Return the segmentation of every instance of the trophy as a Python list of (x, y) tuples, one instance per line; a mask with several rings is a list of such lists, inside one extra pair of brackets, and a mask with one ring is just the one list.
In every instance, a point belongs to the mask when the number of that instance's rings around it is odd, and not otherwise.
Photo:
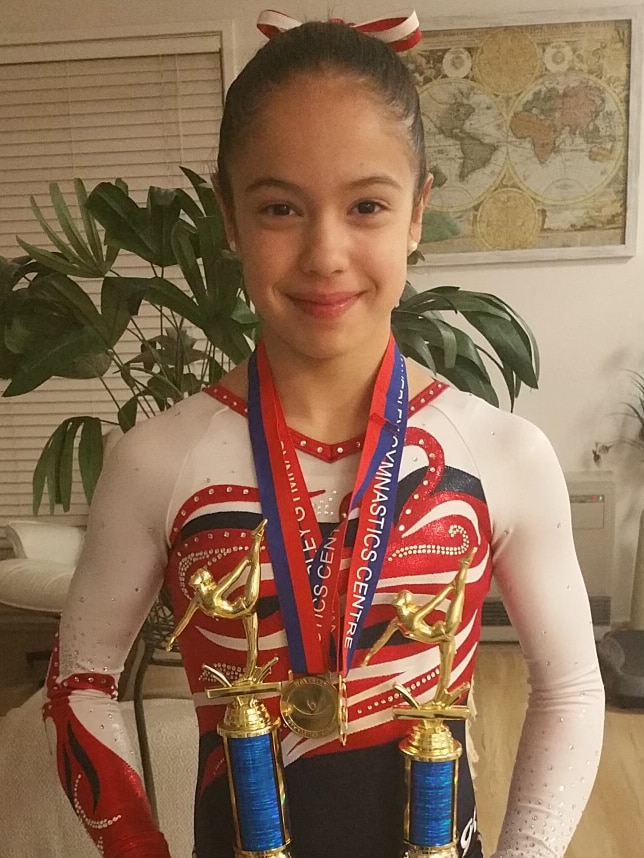
[[(185, 613), (165, 647), (170, 649), (198, 609), (215, 618), (242, 619), (248, 646), (247, 662), (241, 677), (233, 682), (215, 668), (203, 664), (204, 669), (217, 680), (219, 687), (206, 689), (208, 698), (228, 701), (224, 718), (217, 728), (223, 741), (235, 828), (235, 858), (291, 858), (289, 825), (283, 769), (278, 734), (280, 719), (272, 720), (266, 708), (257, 698), (259, 694), (280, 692), (282, 683), (263, 681), (278, 658), (274, 658), (262, 666), (258, 665), (258, 623), (256, 609), (261, 581), (260, 550), (266, 524), (265, 519), (252, 533), (253, 542), (249, 553), (221, 581), (215, 581), (207, 569), (198, 569), (188, 582), (195, 593)], [(232, 601), (226, 596), (248, 568), (248, 573), (243, 593)]]
[[(397, 630), (409, 639), (439, 647), (440, 662), (438, 683), (433, 700), (421, 705), (407, 689), (400, 685), (393, 686), (410, 705), (393, 709), (394, 718), (416, 721), (408, 736), (400, 743), (405, 767), (406, 801), (403, 826), (403, 858), (458, 858), (456, 818), (457, 812), (458, 760), (462, 753), (462, 747), (444, 722), (451, 719), (468, 719), (469, 707), (456, 703), (469, 689), (469, 683), (462, 684), (450, 691), (449, 687), (455, 652), (455, 637), (462, 619), (467, 573), (475, 553), (475, 548), (459, 562), (459, 570), (453, 581), (423, 606), (415, 604), (411, 593), (404, 589), (395, 598), (396, 615), (362, 661), (365, 665)], [(429, 624), (424, 620), (446, 600), (451, 600), (442, 620)]]

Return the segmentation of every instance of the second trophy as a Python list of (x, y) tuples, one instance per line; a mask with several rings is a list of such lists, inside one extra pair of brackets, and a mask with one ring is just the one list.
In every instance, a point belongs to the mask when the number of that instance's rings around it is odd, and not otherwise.
[[(394, 718), (416, 721), (408, 736), (400, 743), (405, 769), (406, 799), (403, 826), (403, 858), (458, 858), (457, 823), (458, 761), (462, 753), (462, 746), (453, 736), (445, 721), (453, 719), (468, 719), (469, 707), (456, 704), (470, 689), (466, 682), (449, 691), (456, 646), (456, 634), (462, 620), (467, 574), (475, 553), (473, 549), (460, 563), (455, 579), (427, 603), (418, 606), (409, 591), (403, 589), (394, 599), (396, 615), (364, 659), (363, 665), (398, 631), (411, 640), (439, 647), (439, 676), (435, 695), (427, 704), (421, 704), (401, 685), (393, 686), (411, 706), (393, 709)], [(443, 619), (430, 624), (425, 620), (448, 599), (449, 605)]]

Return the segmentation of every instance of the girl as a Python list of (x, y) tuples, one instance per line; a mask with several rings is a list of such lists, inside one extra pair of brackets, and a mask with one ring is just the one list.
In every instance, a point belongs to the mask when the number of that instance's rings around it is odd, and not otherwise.
[[(275, 34), (264, 18), (262, 28), (272, 36), (230, 88), (222, 121), (217, 182), (230, 246), (241, 257), (246, 287), (262, 320), (262, 342), (255, 355), (214, 386), (128, 433), (108, 459), (92, 506), (85, 549), (71, 588), (49, 674), (45, 718), (56, 727), (58, 764), (63, 784), (88, 830), (108, 858), (168, 858), (167, 844), (154, 825), (116, 702), (117, 678), (137, 633), (164, 581), (178, 620), (191, 604), (190, 576), (203, 567), (218, 581), (235, 569), (265, 517), (268, 521), (257, 604), (260, 665), (279, 655), (269, 679), (323, 674), (346, 677), (347, 744), (337, 732), (309, 739), (284, 727), (281, 736), (294, 847), (301, 858), (395, 858), (401, 846), (404, 787), (398, 741), (410, 728), (390, 715), (402, 699), (392, 686), (400, 682), (421, 701), (431, 700), (438, 683), (439, 651), (396, 633), (365, 665), (364, 658), (392, 620), (396, 595), (408, 589), (417, 603), (427, 603), (453, 581), (465, 554), (469, 559), (451, 680), (455, 688), (471, 681), (480, 631), (481, 607), (494, 573), (528, 662), (532, 689), (497, 858), (562, 856), (587, 800), (596, 770), (602, 737), (603, 700), (587, 599), (573, 548), (566, 488), (550, 444), (533, 425), (439, 382), (424, 368), (399, 356), (391, 339), (390, 314), (404, 287), (407, 257), (420, 240), (422, 214), (430, 192), (417, 94), (402, 62), (384, 42), (339, 22), (310, 23)], [(221, 741), (216, 731), (224, 709), (204, 693), (212, 683), (203, 663), (235, 680), (248, 660), (243, 623), (197, 613), (178, 639), (200, 722), (200, 760), (195, 812), (195, 855), (199, 858), (232, 858), (232, 817)], [(471, 779), (465, 753), (459, 769), (458, 838), (460, 856), (482, 858)], [(374, 466), (361, 499), (351, 497), (369, 465)], [(443, 621), (446, 611), (436, 610), (427, 623)], [(452, 730), (465, 743), (461, 721)], [(279, 700), (265, 701), (276, 716)]]

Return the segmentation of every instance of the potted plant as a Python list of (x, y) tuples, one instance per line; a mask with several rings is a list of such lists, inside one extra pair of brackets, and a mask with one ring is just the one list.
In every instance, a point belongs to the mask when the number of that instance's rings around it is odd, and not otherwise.
[[(53, 377), (93, 379), (107, 390), (114, 404), (114, 421), (102, 421), (92, 414), (64, 419), (46, 443), (33, 475), (33, 507), (37, 513), (46, 489), (52, 513), (58, 503), (66, 512), (70, 507), (74, 460), (77, 456), (84, 493), (90, 501), (102, 466), (104, 430), (111, 424), (127, 432), (138, 419), (162, 411), (218, 379), (251, 352), (260, 324), (245, 292), (240, 262), (226, 244), (222, 215), (211, 183), (184, 167), (195, 195), (181, 189), (149, 188), (146, 206), (137, 205), (123, 180), (99, 183), (89, 194), (80, 178), (73, 183), (81, 220), (77, 222), (57, 184), (50, 185), (50, 193), (59, 226), (55, 230), (48, 222), (32, 197), (33, 213), (55, 250), (45, 250), (18, 239), (25, 255), (15, 260), (0, 259), (0, 377), (9, 381), (4, 397), (25, 395)], [(407, 283), (400, 302), (392, 314), (392, 328), (401, 350), (456, 385), (498, 405), (498, 398), (485, 363), (490, 362), (500, 369), (512, 406), (522, 384), (537, 387), (539, 353), (532, 333), (515, 311), (497, 296), (441, 286), (418, 293)], [(423, 226), (423, 243), (454, 235), (455, 222), (441, 213), (427, 212)], [(127, 277), (118, 273), (119, 253), (131, 252), (151, 269), (148, 277)], [(146, 336), (138, 320), (144, 304), (158, 314), (158, 335)], [(122, 347), (126, 332), (140, 342), (138, 355), (125, 359)], [(484, 340), (482, 345), (448, 318), (458, 313)], [(100, 301), (91, 300), (88, 283), (101, 279)], [(182, 286), (170, 279), (170, 269), (181, 277)], [(416, 252), (411, 263), (423, 258)]]

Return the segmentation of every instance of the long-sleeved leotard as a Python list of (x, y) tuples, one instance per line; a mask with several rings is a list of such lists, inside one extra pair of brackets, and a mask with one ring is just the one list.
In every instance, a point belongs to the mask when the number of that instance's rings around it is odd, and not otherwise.
[[(551, 858), (562, 856), (590, 793), (602, 740), (603, 692), (596, 660), (588, 602), (573, 548), (567, 490), (554, 453), (542, 433), (529, 423), (437, 382), (412, 400), (399, 480), (395, 522), (378, 588), (357, 646), (366, 653), (392, 617), (394, 594), (409, 588), (418, 601), (427, 601), (453, 579), (463, 552), (476, 549), (467, 581), (463, 619), (458, 636), (452, 685), (471, 680), (480, 633), (481, 608), (493, 570), (528, 664), (531, 693), (496, 858)], [(47, 685), (46, 719), (55, 728), (58, 766), (63, 785), (92, 836), (108, 858), (132, 855), (167, 858), (167, 845), (155, 829), (114, 698), (115, 684), (129, 649), (164, 579), (179, 618), (192, 596), (186, 584), (195, 569), (206, 565), (216, 578), (228, 572), (250, 546), (250, 533), (262, 517), (243, 403), (221, 388), (215, 388), (130, 431), (109, 457), (92, 506), (86, 545), (68, 597)], [(358, 652), (348, 680), (349, 738), (344, 750), (335, 739), (308, 740), (283, 730), (282, 742), (294, 840), (307, 858), (398, 855), (401, 835), (403, 784), (397, 741), (408, 728), (391, 718), (390, 709), (400, 701), (392, 685), (403, 682), (421, 702), (433, 697), (438, 673), (438, 651), (395, 635), (366, 667)], [(197, 615), (179, 640), (198, 716), (200, 736), (200, 760), (195, 809), (195, 845), (197, 858), (232, 857), (232, 826), (223, 753), (215, 728), (224, 710), (204, 694), (211, 682), (200, 666), (208, 662), (233, 679), (246, 663), (242, 623)], [(293, 432), (305, 480), (323, 533), (339, 521), (355, 478), (360, 439), (329, 447)], [(286, 678), (289, 666), (286, 639), (267, 549), (263, 548), (259, 619), (260, 663), (279, 655), (270, 679)], [(459, 778), (459, 851), (466, 858), (481, 856), (471, 778), (464, 753)], [(277, 713), (277, 699), (266, 704)]]

